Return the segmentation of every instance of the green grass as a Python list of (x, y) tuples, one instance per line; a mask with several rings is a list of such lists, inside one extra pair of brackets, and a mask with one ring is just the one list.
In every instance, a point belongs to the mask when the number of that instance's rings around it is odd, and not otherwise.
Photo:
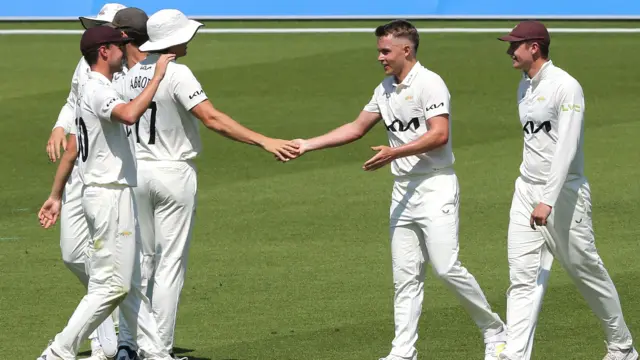
[[(308, 154), (292, 163), (280, 164), (256, 148), (235, 143), (202, 129), (204, 150), (198, 161), (199, 175), (198, 212), (187, 277), (178, 319), (176, 345), (198, 359), (375, 359), (388, 353), (393, 332), (391, 267), (388, 240), (388, 211), (392, 178), (387, 168), (370, 174), (360, 168), (373, 153), (368, 147), (387, 143), (383, 127), (377, 126), (363, 140), (341, 148)], [(60, 260), (59, 228), (47, 231), (38, 227), (36, 212), (48, 193), (55, 167), (45, 159), (44, 145), (69, 88), (70, 78), (79, 57), (77, 36), (0, 36), (0, 46), (11, 54), (0, 63), (0, 124), (3, 140), (0, 145), (3, 186), (0, 196), (0, 316), (2, 327), (0, 354), (17, 354), (21, 358), (35, 358), (50, 339), (63, 327), (84, 291)], [(315, 136), (353, 119), (368, 100), (383, 74), (376, 60), (375, 40), (369, 34), (202, 35), (197, 36), (183, 61), (191, 67), (215, 105), (244, 124), (267, 135), (287, 138)], [(420, 61), (443, 76), (453, 96), (453, 143), (461, 189), (461, 260), (480, 282), (495, 310), (504, 316), (508, 271), (506, 257), (506, 234), (512, 190), (521, 157), (522, 137), (514, 100), (519, 74), (511, 68), (505, 45), (486, 34), (424, 34), (420, 50)], [(640, 276), (638, 232), (640, 157), (637, 146), (640, 83), (635, 81), (638, 35), (557, 35), (553, 36), (552, 59), (580, 80), (587, 96), (586, 165), (592, 188), (598, 248), (620, 292), (626, 318), (634, 335), (640, 327)], [(536, 359), (600, 359), (605, 353), (600, 326), (560, 267), (556, 263), (542, 312), (534, 348)], [(429, 272), (418, 346), (421, 359), (480, 359), (483, 346), (479, 332), (449, 292)], [(344, 26), (361, 26), (358, 21)]]

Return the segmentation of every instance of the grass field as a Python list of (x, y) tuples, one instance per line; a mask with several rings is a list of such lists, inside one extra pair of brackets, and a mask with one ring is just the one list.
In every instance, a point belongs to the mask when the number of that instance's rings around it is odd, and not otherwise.
[[(293, 162), (281, 165), (259, 149), (234, 143), (202, 128), (204, 150), (197, 163), (199, 170), (198, 212), (187, 277), (178, 318), (176, 342), (180, 352), (195, 359), (348, 359), (371, 360), (388, 354), (393, 333), (391, 268), (388, 239), (388, 210), (392, 180), (388, 168), (366, 174), (360, 167), (373, 153), (368, 147), (388, 143), (382, 127), (377, 126), (363, 140), (341, 148), (308, 154)], [(52, 337), (64, 326), (84, 290), (60, 260), (59, 227), (45, 232), (37, 223), (36, 212), (48, 194), (55, 168), (45, 157), (45, 142), (69, 90), (70, 77), (79, 58), (79, 36), (0, 36), (0, 45), (5, 54), (0, 64), (0, 107), (2, 190), (0, 194), (0, 358), (34, 359)], [(376, 60), (375, 38), (368, 34), (201, 35), (189, 47), (189, 55), (180, 61), (191, 67), (215, 105), (247, 126), (271, 136), (286, 138), (315, 136), (355, 118), (384, 74)], [(423, 64), (441, 74), (452, 92), (454, 153), (461, 186), (461, 260), (479, 281), (495, 310), (504, 316), (508, 272), (506, 257), (506, 234), (512, 190), (521, 157), (522, 135), (515, 102), (519, 73), (511, 68), (505, 45), (492, 34), (424, 34), (421, 39), (419, 57)], [(551, 58), (581, 81), (587, 98), (586, 169), (591, 183), (598, 248), (619, 290), (629, 327), (640, 337), (640, 276), (639, 185), (640, 84), (637, 80), (638, 34), (553, 34)], [(601, 359), (605, 352), (602, 330), (566, 275), (556, 263), (542, 310), (534, 351), (534, 359)], [(421, 359), (482, 359), (481, 335), (450, 293), (429, 272), (418, 347)], [(1, 28), (79, 28), (75, 25), (41, 24), (0, 24)], [(556, 23), (555, 26), (634, 26), (638, 23)], [(492, 22), (485, 26), (513, 27), (513, 22)], [(337, 26), (333, 23), (305, 22), (309, 26)], [(372, 26), (376, 24), (356, 22), (342, 26)], [(440, 22), (438, 26), (462, 26)]]

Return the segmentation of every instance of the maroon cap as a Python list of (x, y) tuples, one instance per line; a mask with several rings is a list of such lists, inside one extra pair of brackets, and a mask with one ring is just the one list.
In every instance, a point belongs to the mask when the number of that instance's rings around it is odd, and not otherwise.
[(97, 26), (87, 30), (83, 33), (80, 44), (80, 49), (83, 54), (96, 49), (105, 44), (121, 44), (126, 43), (132, 40), (131, 38), (123, 38), (121, 32), (118, 30), (108, 26)]
[(498, 38), (499, 40), (511, 42), (516, 42), (530, 40), (539, 40), (544, 43), (548, 45), (550, 44), (550, 37), (549, 33), (546, 28), (541, 22), (535, 21), (522, 21), (507, 35)]

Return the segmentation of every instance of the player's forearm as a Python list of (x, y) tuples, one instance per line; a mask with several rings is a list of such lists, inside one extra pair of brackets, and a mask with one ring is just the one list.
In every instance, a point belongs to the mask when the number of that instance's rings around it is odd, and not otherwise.
[(268, 138), (265, 136), (249, 129), (234, 120), (229, 116), (221, 112), (217, 112), (214, 116), (213, 113), (204, 123), (206, 127), (230, 139), (240, 142), (252, 145), (263, 146)]
[(73, 151), (68, 151), (63, 154), (61, 161), (56, 171), (52, 188), (50, 195), (51, 198), (60, 199), (62, 195), (65, 185), (73, 169), (76, 157), (77, 157), (77, 153), (74, 149)]
[(326, 134), (316, 137), (307, 140), (307, 151), (311, 151), (340, 146), (350, 143), (361, 138), (365, 132), (353, 123), (348, 123), (333, 130)]
[(157, 77), (153, 77), (139, 96), (123, 106), (123, 111), (115, 115), (126, 125), (134, 125), (149, 107), (156, 93), (161, 80)]
[(426, 134), (415, 140), (404, 145), (394, 148), (393, 149), (396, 158), (400, 158), (410, 156), (419, 155), (438, 148), (444, 145), (448, 142), (448, 131), (428, 131)]

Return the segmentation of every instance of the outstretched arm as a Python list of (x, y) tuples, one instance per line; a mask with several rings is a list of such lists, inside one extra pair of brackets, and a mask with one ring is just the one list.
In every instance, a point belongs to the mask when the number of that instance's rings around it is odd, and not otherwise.
[(372, 129), (375, 124), (381, 119), (381, 115), (375, 112), (371, 112), (363, 110), (355, 120), (349, 123), (343, 125), (323, 135), (305, 140), (301, 139), (296, 140), (300, 146), (299, 152), (301, 156), (305, 152), (340, 146), (353, 142), (361, 138)]
[(230, 139), (247, 144), (259, 146), (265, 150), (275, 155), (279, 160), (284, 162), (297, 156), (296, 151), (298, 146), (292, 142), (283, 140), (270, 138), (247, 128), (242, 125), (223, 112), (216, 109), (210, 101), (206, 99), (193, 107), (190, 111), (197, 118), (208, 128)]

